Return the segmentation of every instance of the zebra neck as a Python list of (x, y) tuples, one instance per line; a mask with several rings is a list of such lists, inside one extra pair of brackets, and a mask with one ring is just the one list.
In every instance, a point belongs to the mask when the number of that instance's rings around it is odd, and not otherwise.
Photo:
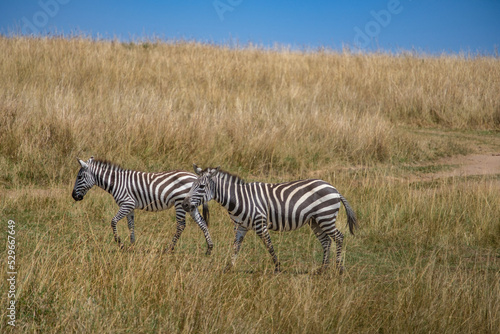
[(219, 181), (214, 192), (214, 200), (216, 201), (228, 210), (229, 213), (232, 213), (239, 208), (239, 204), (244, 196), (246, 185), (233, 182), (230, 182), (233, 180), (219, 180)]
[(121, 170), (115, 166), (104, 165), (106, 166), (97, 166), (94, 171), (94, 174), (96, 185), (103, 189), (111, 194), (113, 193), (114, 187), (117, 177), (117, 173), (121, 172)]

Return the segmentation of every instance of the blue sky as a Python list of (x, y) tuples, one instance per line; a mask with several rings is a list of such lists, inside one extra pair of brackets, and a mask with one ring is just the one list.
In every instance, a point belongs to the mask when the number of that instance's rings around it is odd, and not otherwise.
[(276, 44), (305, 49), (322, 47), (340, 49), (344, 46), (367, 51), (378, 49), (390, 51), (413, 50), (434, 54), (445, 52), (452, 53), (465, 52), (494, 54), (500, 47), (500, 0), (390, 0), (354, 1), (340, 0), (320, 1), (204, 0), (122, 1), (70, 0), (0, 0), (0, 33), (6, 35), (16, 32), (42, 34), (50, 33), (67, 34), (76, 33), (94, 37), (127, 40), (137, 40), (150, 37), (158, 37), (165, 40), (184, 39), (222, 44), (237, 43), (244, 45), (250, 43), (270, 47)]

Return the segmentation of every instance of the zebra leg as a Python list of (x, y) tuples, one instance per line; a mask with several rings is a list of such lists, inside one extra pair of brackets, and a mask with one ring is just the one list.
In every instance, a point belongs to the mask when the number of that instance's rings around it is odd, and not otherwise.
[(130, 234), (130, 240), (131, 244), (134, 244), (135, 242), (134, 223), (134, 211), (133, 211), (127, 215), (128, 226)]
[(190, 212), (190, 213), (194, 221), (196, 222), (203, 232), (207, 243), (207, 248), (206, 255), (210, 255), (213, 248), (213, 242), (212, 242), (208, 228), (203, 218), (200, 214), (197, 208)]
[(228, 271), (230, 268), (234, 266), (243, 241), (246, 234), (248, 230), (242, 226), (233, 221), (234, 222), (235, 240), (234, 238), (233, 248), (234, 252), (231, 258), (231, 262), (227, 264), (227, 265), (224, 271)]
[(259, 223), (256, 223), (255, 228), (256, 233), (263, 241), (265, 245), (273, 260), (273, 262), (275, 266), (275, 273), (279, 272), (281, 271), (280, 266), (280, 264), (275, 253), (271, 240), (267, 227), (264, 221)]
[(339, 230), (335, 228), (331, 235), (334, 240), (336, 244), (336, 265), (340, 273), (343, 273), (344, 269), (344, 268), (341, 264), (341, 256), (343, 240), (344, 236), (343, 235)]
[(133, 210), (133, 206), (131, 207), (127, 205), (121, 205), (118, 212), (113, 218), (111, 222), (111, 226), (112, 228), (115, 241), (116, 241), (122, 250), (123, 247), (123, 243), (122, 245), (121, 240), (117, 232), (117, 222), (130, 214)]
[(330, 236), (321, 228), (317, 222), (313, 221), (312, 221), (310, 225), (316, 236), (323, 248), (323, 257), (322, 266), (317, 272), (317, 273), (321, 273), (323, 271), (328, 267), (329, 263), (330, 248), (331, 246), (332, 240)]
[(174, 249), (177, 242), (185, 228), (186, 225), (185, 221), (185, 217), (186, 213), (182, 207), (182, 205), (183, 204), (179, 203), (175, 206), (176, 210), (176, 214), (177, 228), (171, 243), (169, 247), (164, 252), (173, 253)]

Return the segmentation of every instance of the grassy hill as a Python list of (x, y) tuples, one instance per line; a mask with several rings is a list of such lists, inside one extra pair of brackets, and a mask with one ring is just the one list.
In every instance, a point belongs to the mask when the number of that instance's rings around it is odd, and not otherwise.
[[(9, 219), (16, 222), (17, 329), (23, 332), (206, 332), (221, 333), (442, 332), (494, 332), (500, 325), (500, 174), (431, 178), (429, 173), (455, 168), (437, 160), (456, 155), (500, 152), (500, 59), (488, 57), (358, 54), (346, 52), (293, 52), (285, 49), (267, 50), (249, 47), (239, 49), (188, 42), (163, 42), (125, 43), (84, 39), (0, 37), (0, 220), (5, 227)], [(161, 253), (175, 232), (175, 212), (147, 213), (136, 211), (136, 248), (120, 252), (112, 239), (110, 221), (118, 208), (109, 194), (97, 189), (90, 191), (82, 202), (75, 203), (70, 195), (79, 165), (75, 158), (88, 159), (91, 155), (118, 163), (126, 168), (150, 171), (191, 168), (191, 164), (220, 166), (251, 181), (277, 182), (309, 177), (321, 178), (332, 183), (349, 200), (358, 215), (360, 228), (355, 237), (345, 236), (345, 274), (340, 277), (333, 271), (324, 275), (311, 274), (321, 261), (322, 249), (309, 228), (271, 236), (285, 273), (273, 276), (271, 260), (260, 240), (251, 232), (245, 240), (236, 266), (230, 274), (221, 272), (232, 251), (233, 230), (228, 216), (215, 202), (210, 205), (215, 252), (209, 257), (204, 256), (204, 236), (190, 219), (174, 256)], [(1, 331), (7, 330), (7, 281), (2, 279)], [(346, 232), (346, 215), (341, 208), (339, 227)], [(126, 222), (118, 223), (122, 240), (127, 235)], [(7, 245), (5, 228), (0, 243)]]

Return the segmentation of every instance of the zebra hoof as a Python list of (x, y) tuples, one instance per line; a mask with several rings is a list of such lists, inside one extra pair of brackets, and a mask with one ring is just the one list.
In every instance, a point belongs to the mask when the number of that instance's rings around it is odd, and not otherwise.
[(232, 267), (232, 264), (230, 263), (228, 263), (223, 270), (223, 273), (227, 273), (231, 271)]
[(209, 244), (211, 245), (208, 245), (207, 250), (205, 254), (207, 255), (211, 255), (211, 253), (213, 249), (213, 244)]
[(344, 266), (340, 265), (338, 266), (337, 267), (337, 268), (339, 275), (342, 275), (344, 272), (345, 271)]
[(312, 271), (312, 274), (315, 275), (321, 275), (325, 273), (327, 268), (328, 267), (322, 266)]
[(165, 248), (163, 253), (166, 254), (174, 254), (174, 246), (170, 246)]

